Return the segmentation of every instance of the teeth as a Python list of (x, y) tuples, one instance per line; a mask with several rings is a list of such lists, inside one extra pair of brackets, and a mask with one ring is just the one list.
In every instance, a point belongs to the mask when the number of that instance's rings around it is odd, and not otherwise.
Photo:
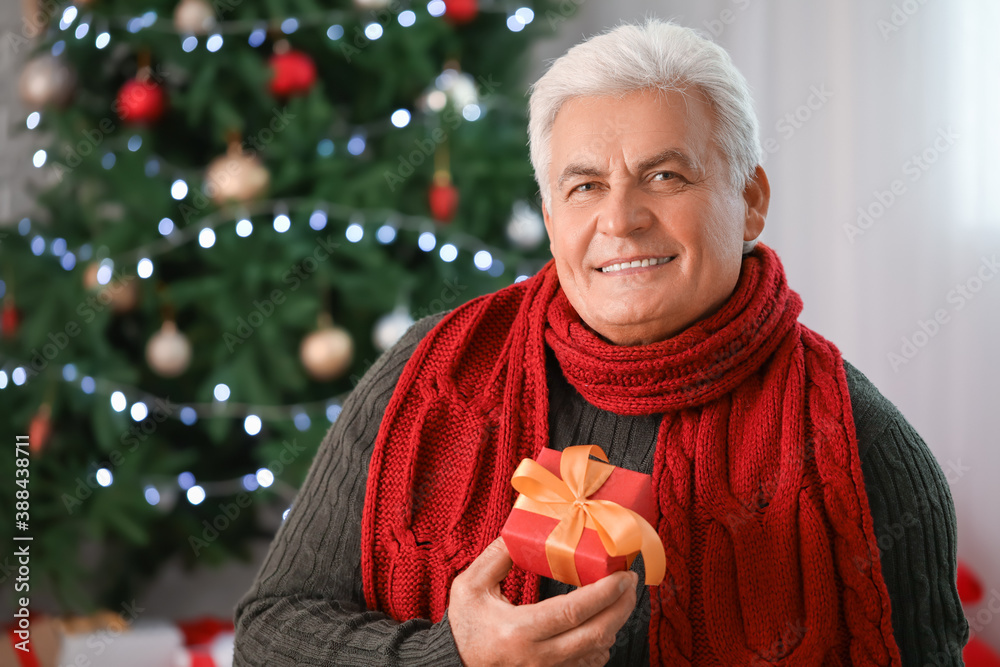
[(602, 268), (601, 271), (605, 273), (616, 272), (623, 269), (653, 266), (660, 264), (664, 264), (669, 262), (671, 258), (664, 257), (662, 258), (656, 258), (637, 260), (630, 262), (615, 264)]

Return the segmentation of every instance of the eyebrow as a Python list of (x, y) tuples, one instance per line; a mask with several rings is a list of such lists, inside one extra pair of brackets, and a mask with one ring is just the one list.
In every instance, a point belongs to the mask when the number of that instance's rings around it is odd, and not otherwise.
[[(680, 164), (683, 168), (694, 171), (698, 170), (695, 162), (686, 154), (676, 148), (669, 148), (642, 160), (636, 166), (637, 171), (643, 172), (666, 162), (675, 162)], [(584, 163), (570, 163), (562, 172), (557, 183), (557, 187), (561, 188), (566, 180), (574, 176), (592, 176), (599, 177), (605, 175), (602, 170)]]

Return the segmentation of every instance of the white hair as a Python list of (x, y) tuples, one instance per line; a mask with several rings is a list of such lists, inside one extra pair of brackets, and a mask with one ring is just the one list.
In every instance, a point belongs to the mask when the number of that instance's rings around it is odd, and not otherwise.
[[(755, 177), (755, 170), (762, 157), (757, 120), (748, 84), (725, 50), (694, 30), (670, 22), (648, 18), (641, 24), (623, 24), (574, 46), (554, 63), (531, 87), (529, 106), (529, 135), (530, 157), (544, 206), (550, 213), (551, 191), (548, 174), (551, 161), (550, 139), (557, 113), (565, 102), (575, 97), (616, 95), (620, 97), (639, 90), (682, 91), (687, 87), (694, 87), (705, 95), (715, 112), (715, 140), (728, 161), (730, 185), (741, 192)], [(744, 243), (743, 253), (750, 252), (757, 239)]]

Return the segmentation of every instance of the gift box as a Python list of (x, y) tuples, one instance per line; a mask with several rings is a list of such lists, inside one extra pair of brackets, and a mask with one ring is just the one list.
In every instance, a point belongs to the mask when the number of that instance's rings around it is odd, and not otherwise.
[(501, 533), (514, 563), (523, 569), (576, 586), (592, 583), (614, 572), (629, 568), (635, 556), (642, 552), (647, 585), (657, 585), (664, 578), (665, 558), (662, 543), (653, 527), (659, 513), (650, 476), (609, 465), (604, 451), (594, 444), (567, 448), (562, 452), (543, 448), (536, 460), (524, 459), (514, 473), (512, 484), (520, 493)]

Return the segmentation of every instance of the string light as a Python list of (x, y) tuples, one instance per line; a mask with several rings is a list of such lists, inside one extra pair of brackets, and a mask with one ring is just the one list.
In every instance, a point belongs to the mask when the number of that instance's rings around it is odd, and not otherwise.
[(180, 200), (187, 196), (188, 190), (188, 184), (182, 179), (177, 179), (172, 183), (170, 192), (173, 199)]
[(187, 490), (186, 495), (188, 501), (193, 505), (197, 505), (204, 501), (206, 497), (206, 493), (204, 488), (198, 485), (195, 485)]
[[(343, 37), (344, 32), (341, 24), (346, 21), (356, 20), (358, 13), (340, 10), (290, 17), (276, 22), (283, 34), (290, 34), (302, 28), (319, 27), (327, 27), (326, 34), (332, 40), (337, 40)], [(169, 21), (160, 22), (155, 11), (148, 11), (140, 17), (114, 17), (109, 19), (109, 25), (115, 28), (123, 28), (133, 34), (145, 29), (170, 34), (187, 35), (185, 31), (180, 31)], [(216, 21), (213, 25), (213, 30), (223, 34), (251, 34), (261, 29), (259, 19), (233, 19), (224, 21)], [(478, 11), (484, 13), (508, 13), (509, 0), (479, 0)], [(442, 17), (447, 10), (444, 0), (433, 0), (427, 4), (427, 12), (435, 17)], [(79, 14), (75, 6), (70, 6), (64, 12), (59, 27), (66, 31)], [(411, 10), (403, 10), (396, 19), (402, 27), (413, 26), (417, 15)], [(533, 19), (534, 14), (529, 8), (521, 8), (527, 10)], [(532, 19), (522, 20), (524, 24)]]
[(283, 233), (288, 231), (291, 225), (290, 218), (284, 214), (279, 214), (274, 218), (273, 227), (278, 233)]
[(75, 20), (78, 14), (78, 9), (74, 6), (70, 4), (64, 11), (59, 24), (59, 28), (64, 31), (69, 28), (69, 27)]
[(436, 235), (432, 232), (422, 232), (418, 238), (418, 247), (425, 252), (430, 252), (436, 245)]
[(247, 434), (252, 436), (257, 435), (260, 431), (262, 426), (261, 419), (256, 415), (248, 415), (244, 421), (244, 428)]
[(442, 16), (446, 10), (446, 3), (442, 0), (431, 0), (427, 5), (427, 10), (430, 15), (436, 17)]
[(364, 234), (364, 230), (363, 226), (357, 223), (352, 223), (345, 229), (345, 235), (348, 241), (352, 243), (357, 243), (361, 241)]
[(260, 468), (256, 474), (256, 480), (261, 487), (266, 488), (272, 485), (275, 479), (273, 474), (268, 468)]
[(139, 422), (143, 421), (148, 415), (148, 409), (145, 403), (138, 401), (131, 406), (130, 415), (134, 421)]

